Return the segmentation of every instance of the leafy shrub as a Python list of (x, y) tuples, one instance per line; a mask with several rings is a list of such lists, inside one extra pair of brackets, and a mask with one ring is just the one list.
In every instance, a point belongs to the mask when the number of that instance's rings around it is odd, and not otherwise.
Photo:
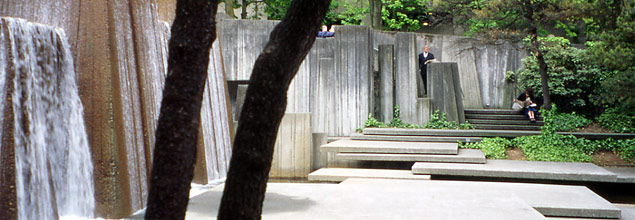
[(518, 137), (513, 139), (514, 145), (522, 149), (525, 155), (528, 160), (539, 161), (575, 162), (588, 162), (592, 161), (592, 157), (590, 155), (589, 149), (584, 147), (590, 142), (585, 139), (579, 139), (571, 135), (566, 135), (550, 134), (548, 135), (542, 135)]
[(462, 148), (475, 149), (479, 149), (485, 154), (486, 158), (491, 159), (506, 159), (507, 157), (505, 153), (506, 149), (511, 145), (511, 141), (504, 138), (497, 137), (493, 138), (483, 138), (483, 140), (479, 142), (473, 143), (460, 143), (460, 147)]
[(564, 113), (556, 114), (553, 116), (553, 126), (556, 130), (557, 131), (576, 131), (578, 127), (579, 128), (588, 126), (592, 121), (592, 120), (586, 118), (573, 112), (574, 113)]
[(439, 113), (439, 110), (435, 110), (435, 111), (431, 116), (431, 117), (430, 121), (426, 123), (423, 127), (424, 128), (435, 129), (472, 129), (474, 128), (470, 123), (466, 121), (466, 123), (462, 124), (460, 124), (455, 121), (447, 121), (446, 114), (445, 112)]
[(369, 113), (368, 119), (366, 121), (364, 127), (373, 127), (380, 128), (387, 127), (384, 123), (377, 120), (377, 119), (371, 116), (373, 115)]
[(606, 76), (606, 79), (601, 80), (600, 86), (591, 97), (593, 103), (598, 106), (604, 106), (612, 108), (624, 114), (631, 115), (635, 115), (635, 67), (632, 67), (624, 71), (617, 70)]
[(399, 105), (396, 105), (394, 109), (393, 118), (390, 123), (389, 125), (390, 127), (403, 128), (423, 128), (419, 125), (408, 123), (403, 122), (400, 117), (400, 109)]
[(615, 109), (608, 109), (605, 113), (598, 117), (598, 122), (602, 127), (610, 130), (614, 132), (623, 133), (631, 133), (635, 132), (635, 116), (630, 116), (623, 114), (618, 113)]

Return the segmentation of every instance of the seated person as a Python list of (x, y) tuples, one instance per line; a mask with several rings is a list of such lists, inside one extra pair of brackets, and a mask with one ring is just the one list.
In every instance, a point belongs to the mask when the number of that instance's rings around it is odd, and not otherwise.
[(323, 25), (321, 31), (319, 31), (317, 37), (321, 37), (323, 38), (330, 37), (334, 37), (334, 28), (335, 27), (331, 26), (331, 30), (327, 30), (327, 26), (325, 25)]
[(523, 113), (527, 116), (531, 122), (536, 122), (537, 104), (533, 101), (535, 101), (533, 93), (533, 91), (531, 88), (527, 88), (518, 98), (513, 101), (523, 103), (519, 106), (522, 106)]

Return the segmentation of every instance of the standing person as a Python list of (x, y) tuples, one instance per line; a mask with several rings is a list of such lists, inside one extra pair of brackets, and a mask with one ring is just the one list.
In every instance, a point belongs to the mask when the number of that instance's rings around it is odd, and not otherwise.
[(533, 91), (531, 88), (528, 88), (516, 99), (524, 103), (523, 105), (524, 107), (524, 113), (530, 120), (530, 122), (536, 122), (535, 116), (536, 116), (537, 109), (537, 105), (534, 98)]
[(427, 63), (435, 59), (433, 54), (429, 52), (429, 48), (430, 47), (426, 46), (424, 48), (424, 52), (419, 54), (419, 60), (420, 74), (423, 82), (424, 88), (425, 93), (427, 94)]

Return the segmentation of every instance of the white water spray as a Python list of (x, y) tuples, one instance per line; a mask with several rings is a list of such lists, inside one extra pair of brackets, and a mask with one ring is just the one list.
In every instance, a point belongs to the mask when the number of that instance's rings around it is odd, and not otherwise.
[(83, 119), (83, 109), (76, 86), (73, 60), (63, 30), (28, 22), (22, 19), (2, 18), (1, 25), (2, 40), (0, 50), (4, 59), (0, 60), (4, 67), (0, 71), (0, 79), (6, 79), (3, 84), (13, 84), (0, 88), (13, 87), (10, 96), (12, 100), (16, 163), (16, 176), (18, 219), (55, 219), (73, 216), (84, 218), (93, 218), (95, 205), (94, 196), (93, 169)]

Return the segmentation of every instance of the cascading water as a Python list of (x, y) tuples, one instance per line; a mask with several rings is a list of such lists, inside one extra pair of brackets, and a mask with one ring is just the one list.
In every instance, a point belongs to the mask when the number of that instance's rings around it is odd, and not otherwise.
[(28, 22), (22, 19), (2, 18), (1, 23), (0, 52), (4, 58), (0, 60), (0, 89), (12, 87), (12, 91), (0, 91), (11, 97), (12, 102), (11, 106), (13, 114), (14, 135), (18, 219), (55, 219), (73, 216), (83, 218), (92, 218), (94, 214), (95, 202), (92, 164), (83, 119), (83, 109), (76, 86), (73, 60), (63, 30)]

